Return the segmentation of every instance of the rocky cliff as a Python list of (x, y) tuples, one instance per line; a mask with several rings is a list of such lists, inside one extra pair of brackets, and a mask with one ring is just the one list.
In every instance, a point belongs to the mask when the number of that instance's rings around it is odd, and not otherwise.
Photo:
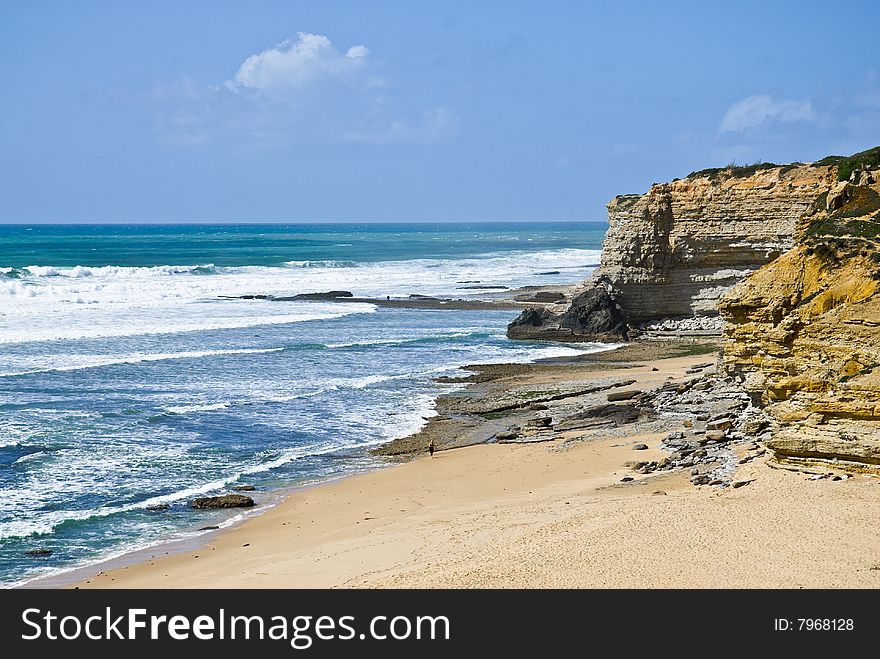
[[(724, 367), (778, 423), (773, 439), (767, 443), (778, 461), (805, 464), (831, 464), (857, 470), (880, 472), (880, 169), (861, 168), (850, 172), (845, 159), (833, 167), (833, 182), (799, 219), (794, 249), (742, 281), (718, 303), (724, 321)], [(849, 179), (837, 182), (836, 178), (849, 174)], [(880, 159), (880, 149), (873, 151)]]
[[(596, 295), (576, 295), (568, 309), (529, 310), (509, 326), (508, 335), (512, 338), (545, 338), (557, 340), (604, 340), (626, 338), (649, 324), (684, 318), (710, 319), (694, 328), (718, 327), (711, 319), (717, 316), (716, 301), (748, 274), (792, 248), (796, 221), (828, 189), (836, 174), (835, 164), (788, 165), (782, 166), (765, 164), (746, 167), (733, 167), (695, 172), (684, 179), (652, 186), (646, 194), (618, 196), (608, 204), (609, 229), (605, 238), (600, 266), (582, 290), (599, 289), (608, 299), (597, 300)], [(611, 322), (603, 323), (584, 302), (590, 303)]]
[(601, 265), (567, 307), (526, 310), (507, 330), (512, 338), (599, 340), (629, 339), (652, 325), (665, 327), (676, 318), (723, 321), (723, 368), (772, 422), (772, 436), (766, 443), (777, 461), (806, 465), (829, 465), (880, 474), (880, 151), (879, 147), (848, 157), (831, 157), (809, 165), (760, 165), (695, 172), (683, 180), (654, 185), (646, 194), (617, 197), (608, 204), (610, 227), (604, 243)]

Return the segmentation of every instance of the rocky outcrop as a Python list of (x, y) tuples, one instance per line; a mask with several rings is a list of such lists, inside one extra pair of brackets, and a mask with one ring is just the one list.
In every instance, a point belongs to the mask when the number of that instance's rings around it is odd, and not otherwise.
[(353, 293), (349, 291), (341, 291), (333, 290), (335, 291), (322, 292), (304, 293), (293, 296), (291, 299), (296, 300), (336, 300), (340, 298), (349, 298), (353, 297)]
[[(605, 322), (590, 321), (592, 296), (578, 295), (566, 311), (528, 310), (509, 327), (510, 338), (544, 338), (558, 340), (611, 340), (632, 334), (633, 330), (670, 319), (688, 319), (717, 316), (716, 300), (750, 273), (768, 263), (792, 247), (797, 220), (829, 188), (836, 178), (836, 164), (814, 165), (766, 165), (695, 172), (683, 180), (653, 185), (646, 194), (618, 196), (608, 204), (609, 229), (604, 241), (600, 266), (584, 285), (585, 291), (602, 289), (616, 305), (629, 328), (622, 332), (615, 317), (615, 330), (610, 332)], [(609, 304), (599, 307), (603, 314)]]
[(796, 221), (828, 187), (832, 174), (831, 167), (800, 166), (759, 169), (747, 176), (734, 170), (696, 174), (683, 180), (653, 186), (646, 195), (617, 197), (608, 204), (610, 227), (603, 246), (602, 262), (595, 276), (607, 280), (614, 288), (616, 297), (631, 321), (636, 323), (670, 317), (687, 317), (717, 314), (716, 303), (720, 296), (748, 274), (787, 251), (792, 246)]
[(854, 170), (847, 181), (834, 182), (800, 219), (796, 232), (796, 245), (792, 250), (747, 278), (721, 300), (718, 307), (725, 321), (724, 368), (740, 380), (745, 390), (780, 424), (768, 445), (778, 461), (801, 464), (832, 464), (854, 470), (880, 472), (880, 177), (877, 170)]
[(256, 504), (251, 497), (237, 494), (227, 494), (225, 495), (210, 497), (203, 497), (197, 498), (192, 502), (191, 507), (195, 509), (220, 509), (244, 507), (252, 507)]
[[(511, 338), (586, 340), (612, 340), (631, 337), (647, 329), (662, 335), (684, 327), (694, 333), (709, 333), (720, 320), (723, 324), (725, 377), (741, 391), (769, 425), (763, 440), (779, 462), (840, 467), (880, 473), (880, 147), (847, 157), (832, 157), (806, 165), (762, 165), (695, 172), (684, 180), (654, 185), (647, 194), (618, 197), (608, 204), (610, 228), (604, 242), (601, 265), (567, 309), (529, 309), (508, 327)], [(706, 437), (715, 441), (725, 430), (706, 427)], [(750, 433), (750, 421), (743, 425), (744, 437)]]
[(607, 290), (598, 286), (586, 290), (575, 297), (567, 310), (561, 313), (554, 313), (544, 308), (531, 308), (526, 310), (508, 326), (507, 336), (514, 339), (577, 340), (581, 337), (588, 337), (597, 341), (616, 341), (628, 339), (629, 327), (627, 321), (620, 307)]

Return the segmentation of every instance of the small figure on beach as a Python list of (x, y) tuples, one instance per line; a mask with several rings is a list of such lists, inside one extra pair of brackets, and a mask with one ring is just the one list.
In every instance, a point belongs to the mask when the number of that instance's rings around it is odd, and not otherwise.
[(428, 451), (430, 456), (432, 457), (434, 453), (435, 449), (435, 446), (433, 438), (429, 443), (428, 447)]

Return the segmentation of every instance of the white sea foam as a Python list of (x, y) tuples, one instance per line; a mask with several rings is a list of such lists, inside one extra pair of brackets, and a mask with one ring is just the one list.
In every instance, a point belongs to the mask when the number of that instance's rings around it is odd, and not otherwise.
[(193, 304), (182, 303), (160, 308), (134, 308), (118, 309), (94, 307), (83, 309), (57, 308), (17, 319), (0, 316), (0, 344), (80, 339), (170, 334), (225, 329), (234, 329), (332, 319), (356, 313), (369, 313), (376, 310), (375, 305), (363, 304), (335, 305), (331, 303), (279, 303), (263, 302), (261, 307), (249, 306), (233, 301), (217, 301), (200, 308), (193, 308)]
[(215, 411), (227, 409), (232, 405), (228, 402), (199, 405), (177, 406), (172, 406), (165, 408), (166, 411), (175, 414), (186, 414), (196, 412)]
[(216, 267), (211, 264), (144, 267), (84, 267), (62, 268), (49, 265), (33, 265), (21, 270), (18, 278), (0, 280), (0, 343), (107, 337), (224, 329), (325, 319), (373, 310), (372, 305), (341, 305), (319, 301), (282, 303), (262, 300), (224, 299), (250, 295), (288, 296), (300, 293), (333, 290), (351, 290), (356, 296), (475, 295), (481, 291), (463, 288), (470, 285), (515, 287), (536, 282), (537, 273), (560, 271), (558, 275), (540, 276), (539, 282), (549, 284), (582, 280), (599, 256), (596, 250), (564, 249), (533, 252), (498, 253), (463, 259), (424, 259), (367, 263), (336, 261), (292, 261), (284, 267)]
[(71, 521), (79, 521), (103, 517), (187, 500), (220, 491), (245, 476), (261, 473), (281, 467), (291, 462), (310, 456), (326, 455), (349, 448), (374, 446), (394, 438), (389, 436), (360, 442), (334, 440), (318, 444), (297, 447), (282, 451), (278, 457), (265, 462), (253, 464), (230, 471), (227, 475), (201, 484), (190, 486), (167, 494), (151, 497), (135, 503), (115, 506), (105, 506), (90, 510), (58, 510), (0, 523), (0, 540), (13, 537), (50, 534), (61, 524)]
[(64, 277), (76, 279), (81, 278), (122, 279), (126, 278), (137, 279), (203, 272), (209, 272), (215, 269), (214, 264), (203, 264), (201, 265), (165, 265), (146, 267), (107, 266), (93, 267), (77, 266), (70, 268), (62, 268), (51, 266), (32, 265), (25, 268), (31, 275), (38, 277)]
[(374, 339), (369, 341), (329, 343), (324, 346), (329, 349), (337, 349), (357, 347), (369, 347), (379, 345), (401, 345), (421, 342), (427, 340), (433, 341), (467, 337), (473, 335), (473, 332), (450, 332), (452, 333), (439, 334), (428, 337), (402, 338), (396, 339)]
[[(65, 521), (103, 517), (220, 491), (244, 477), (277, 468), (308, 456), (331, 453), (355, 446), (370, 446), (417, 431), (434, 412), (434, 396), (426, 386), (416, 393), (395, 383), (410, 378), (427, 382), (427, 377), (472, 363), (515, 362), (578, 354), (599, 349), (595, 346), (498, 345), (496, 337), (480, 338), (480, 328), (445, 328), (444, 334), (423, 337), (429, 341), (450, 339), (443, 347), (441, 362), (422, 363), (410, 371), (383, 365), (384, 372), (366, 375), (338, 371), (314, 381), (285, 380), (286, 389), (270, 379), (256, 391), (232, 389), (222, 391), (156, 394), (159, 410), (182, 415), (238, 408), (262, 402), (283, 402), (340, 390), (378, 389), (367, 408), (330, 395), (326, 405), (301, 405), (290, 415), (259, 411), (279, 431), (317, 431), (317, 442), (227, 464), (214, 453), (191, 454), (191, 447), (205, 438), (180, 426), (162, 435), (164, 424), (134, 425), (137, 414), (107, 446), (83, 430), (83, 445), (71, 444), (19, 459), (22, 481), (7, 497), (11, 510), (29, 511), (0, 523), (0, 538), (51, 532)], [(584, 250), (559, 250), (540, 253), (500, 254), (464, 260), (426, 260), (365, 264), (346, 262), (309, 262), (280, 267), (216, 268), (210, 265), (145, 268), (59, 268), (37, 265), (0, 282), (0, 344), (86, 337), (118, 337), (301, 322), (375, 311), (374, 305), (220, 299), (248, 294), (289, 295), (302, 292), (341, 289), (365, 296), (422, 294), (463, 296), (479, 292), (460, 288), (469, 284), (517, 286), (524, 284), (572, 282), (583, 278), (599, 252)], [(109, 365), (277, 351), (281, 348), (130, 353), (120, 348), (117, 354), (69, 354), (63, 345), (10, 350), (0, 376), (57, 370), (77, 370)], [(185, 463), (177, 491), (129, 504), (137, 492), (152, 491), (163, 465)], [(98, 481), (114, 494), (105, 505), (89, 510), (65, 510), (78, 497), (92, 492)], [(410, 343), (424, 338), (380, 338), (328, 344), (330, 350)], [(0, 443), (31, 442), (31, 432), (0, 429)], [(38, 412), (68, 418), (76, 412), (58, 408)], [(71, 432), (102, 422), (85, 416)], [(562, 275), (534, 276), (540, 271), (560, 270)], [(338, 426), (327, 432), (328, 412)]]
[[(80, 370), (117, 365), (183, 359), (194, 359), (217, 356), (232, 355), (262, 354), (283, 351), (283, 347), (264, 349), (239, 349), (192, 351), (185, 351), (170, 353), (133, 353), (125, 355), (98, 355), (64, 354), (55, 355), (51, 357), (39, 356), (25, 358), (15, 357), (7, 357), (7, 364), (13, 360), (20, 366), (26, 361), (40, 366), (25, 370), (14, 370), (0, 373), (0, 377), (7, 377), (46, 372), (59, 372)], [(46, 363), (54, 359), (63, 360), (63, 364), (54, 365)]]
[(38, 451), (31, 453), (27, 454), (15, 460), (14, 464), (19, 464), (30, 461), (34, 459), (37, 459), (45, 455), (43, 451)]

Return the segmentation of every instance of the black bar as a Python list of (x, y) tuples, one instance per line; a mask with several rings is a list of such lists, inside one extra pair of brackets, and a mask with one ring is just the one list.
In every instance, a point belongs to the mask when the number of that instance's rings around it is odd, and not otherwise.
[[(8, 657), (42, 656), (77, 646), (92, 658), (115, 657), (130, 649), (162, 652), (161, 658), (192, 657), (194, 651), (241, 657), (338, 656), (365, 650), (382, 652), (384, 656), (449, 656), (450, 652), (475, 652), (485, 647), (512, 657), (578, 648), (591, 655), (605, 648), (618, 648), (622, 656), (665, 649), (696, 656), (737, 649), (749, 653), (775, 648), (786, 651), (848, 650), (871, 646), (876, 626), (878, 594), (867, 590), (566, 590), (440, 591), (422, 590), (258, 590), (146, 591), (8, 590), (0, 592), (0, 646)], [(166, 621), (156, 623), (157, 640), (151, 639), (151, 616), (184, 616), (174, 633), (190, 635), (185, 641), (172, 638)], [(146, 625), (135, 629), (135, 639), (119, 640), (117, 634), (127, 635), (129, 609), (146, 609), (134, 618)], [(237, 639), (229, 638), (231, 616), (261, 617), (263, 621), (236, 622)], [(46, 639), (46, 633), (60, 636), (60, 620), (75, 615), (77, 620), (65, 620), (63, 632), (72, 637), (81, 626), (79, 639)], [(257, 637), (261, 623), (265, 637), (272, 626), (278, 639), (243, 639), (245, 626)], [(199, 640), (191, 625), (198, 616), (209, 616), (213, 628), (203, 618), (199, 632), (213, 636), (212, 640)], [(94, 615), (90, 630), (95, 636), (109, 632), (111, 640), (85, 639), (84, 623)], [(123, 616), (115, 631), (106, 629), (107, 607), (112, 621)], [(415, 626), (421, 616), (422, 638), (415, 638)], [(379, 616), (372, 629), (385, 640), (372, 638), (371, 621)], [(226, 639), (218, 639), (222, 617)], [(436, 619), (432, 640), (429, 616)], [(294, 634), (301, 649), (290, 647)], [(23, 640), (39, 632), (39, 639)], [(392, 639), (392, 633), (408, 639)]]

